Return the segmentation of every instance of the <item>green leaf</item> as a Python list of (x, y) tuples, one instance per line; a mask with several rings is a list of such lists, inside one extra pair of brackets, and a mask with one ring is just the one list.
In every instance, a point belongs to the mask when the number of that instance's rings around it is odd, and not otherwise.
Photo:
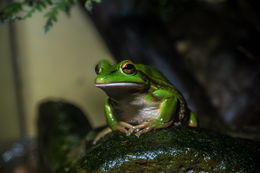
[(85, 8), (89, 11), (93, 10), (92, 9), (92, 1), (91, 0), (87, 0), (84, 5), (85, 5)]
[(85, 4), (84, 4), (86, 9), (89, 11), (91, 11), (93, 7), (93, 2), (98, 3), (102, 2), (100, 1), (102, 0), (86, 0)]
[(32, 15), (35, 11), (34, 7), (33, 9), (32, 9), (28, 12), (27, 13), (25, 16), (25, 18), (28, 18), (32, 16)]
[(38, 4), (44, 8), (46, 8), (46, 3), (42, 1)]
[(50, 5), (52, 5), (52, 0), (46, 0), (46, 2)]
[[(53, 25), (55, 21), (56, 23), (58, 19), (58, 13), (61, 11), (65, 12), (69, 13), (68, 12), (73, 5), (79, 2), (79, 0), (21, 0), (21, 2), (14, 2), (9, 5), (0, 11), (0, 21), (13, 21), (19, 19), (23, 19), (31, 17), (37, 11), (41, 11), (46, 8), (50, 7), (50, 10), (43, 16), (48, 19), (47, 20), (44, 27), (44, 33), (46, 34), (50, 29)], [(93, 3), (99, 3), (102, 1), (100, 0), (84, 0), (85, 2), (85, 7), (88, 11), (92, 11)], [(24, 11), (23, 7), (28, 7), (29, 9), (28, 11)], [(19, 13), (22, 12), (21, 17), (17, 16), (18, 12)]]
[(42, 10), (41, 6), (37, 6), (35, 7), (38, 11), (42, 11)]
[(13, 17), (14, 19), (14, 15), (15, 17), (17, 13), (23, 10), (23, 7), (24, 3), (22, 2), (15, 2), (9, 5), (5, 8), (0, 11), (1, 15), (1, 20), (5, 20), (10, 19), (11, 21)]
[(53, 25), (53, 24), (52, 20), (47, 20), (46, 24), (45, 24), (43, 33), (46, 34), (48, 33), (50, 29)]

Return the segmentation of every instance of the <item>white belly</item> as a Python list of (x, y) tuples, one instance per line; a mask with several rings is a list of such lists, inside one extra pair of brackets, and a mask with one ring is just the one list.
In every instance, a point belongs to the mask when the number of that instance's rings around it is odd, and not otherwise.
[(145, 94), (135, 94), (123, 99), (119, 100), (119, 103), (117, 107), (116, 108), (116, 113), (115, 111), (116, 116), (119, 121), (123, 121), (134, 124), (140, 124), (146, 121), (149, 121), (155, 119), (159, 116), (159, 111), (160, 103), (158, 102), (152, 102), (144, 100)]

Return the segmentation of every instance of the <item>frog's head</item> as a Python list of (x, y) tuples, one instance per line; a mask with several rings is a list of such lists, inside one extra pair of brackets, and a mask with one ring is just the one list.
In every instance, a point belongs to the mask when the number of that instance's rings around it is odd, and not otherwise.
[(96, 86), (104, 90), (107, 94), (111, 96), (116, 94), (117, 95), (133, 92), (134, 92), (145, 89), (148, 85), (148, 82), (143, 74), (137, 70), (135, 65), (132, 61), (128, 60), (125, 60), (117, 64), (111, 65), (108, 61), (104, 60), (102, 60), (96, 65), (95, 69), (97, 76), (95, 80)]

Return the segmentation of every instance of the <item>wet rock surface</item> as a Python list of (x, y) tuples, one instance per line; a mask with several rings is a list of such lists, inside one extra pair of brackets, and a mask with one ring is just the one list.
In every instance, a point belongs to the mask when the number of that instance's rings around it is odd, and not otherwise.
[(106, 137), (95, 146), (88, 151), (87, 154), (80, 159), (77, 167), (84, 170), (110, 171), (149, 171), (153, 172), (164, 171), (170, 171), (185, 172), (192, 171), (197, 172), (201, 171), (212, 172), (254, 172), (257, 168), (257, 161), (259, 154), (259, 145), (258, 147), (253, 143), (249, 141), (234, 138), (211, 132), (206, 129), (199, 129), (184, 127), (173, 127), (153, 131), (143, 135), (138, 138), (136, 136), (132, 135), (128, 137), (123, 134), (116, 132)]
[(259, 172), (259, 165), (258, 167), (260, 152), (260, 146), (258, 142), (234, 138), (205, 129), (173, 126), (168, 128), (155, 130), (137, 137), (135, 135), (127, 136), (119, 132), (114, 132), (101, 139), (96, 145), (92, 145), (92, 141), (95, 136), (102, 128), (92, 130), (87, 120), (82, 112), (74, 106), (63, 101), (49, 101), (41, 104), (39, 110), (39, 117), (38, 121), (39, 127), (39, 144), (42, 161), (55, 172), (131, 172), (201, 172)]

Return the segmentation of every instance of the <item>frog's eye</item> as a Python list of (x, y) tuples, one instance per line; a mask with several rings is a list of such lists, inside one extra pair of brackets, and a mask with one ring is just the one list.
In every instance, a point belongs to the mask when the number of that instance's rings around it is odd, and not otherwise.
[(122, 71), (127, 74), (132, 74), (136, 72), (136, 70), (134, 64), (130, 61), (126, 61), (128, 62), (123, 63), (121, 67)]
[(99, 65), (98, 63), (95, 67), (95, 71), (97, 75), (100, 74), (101, 70), (100, 66)]

